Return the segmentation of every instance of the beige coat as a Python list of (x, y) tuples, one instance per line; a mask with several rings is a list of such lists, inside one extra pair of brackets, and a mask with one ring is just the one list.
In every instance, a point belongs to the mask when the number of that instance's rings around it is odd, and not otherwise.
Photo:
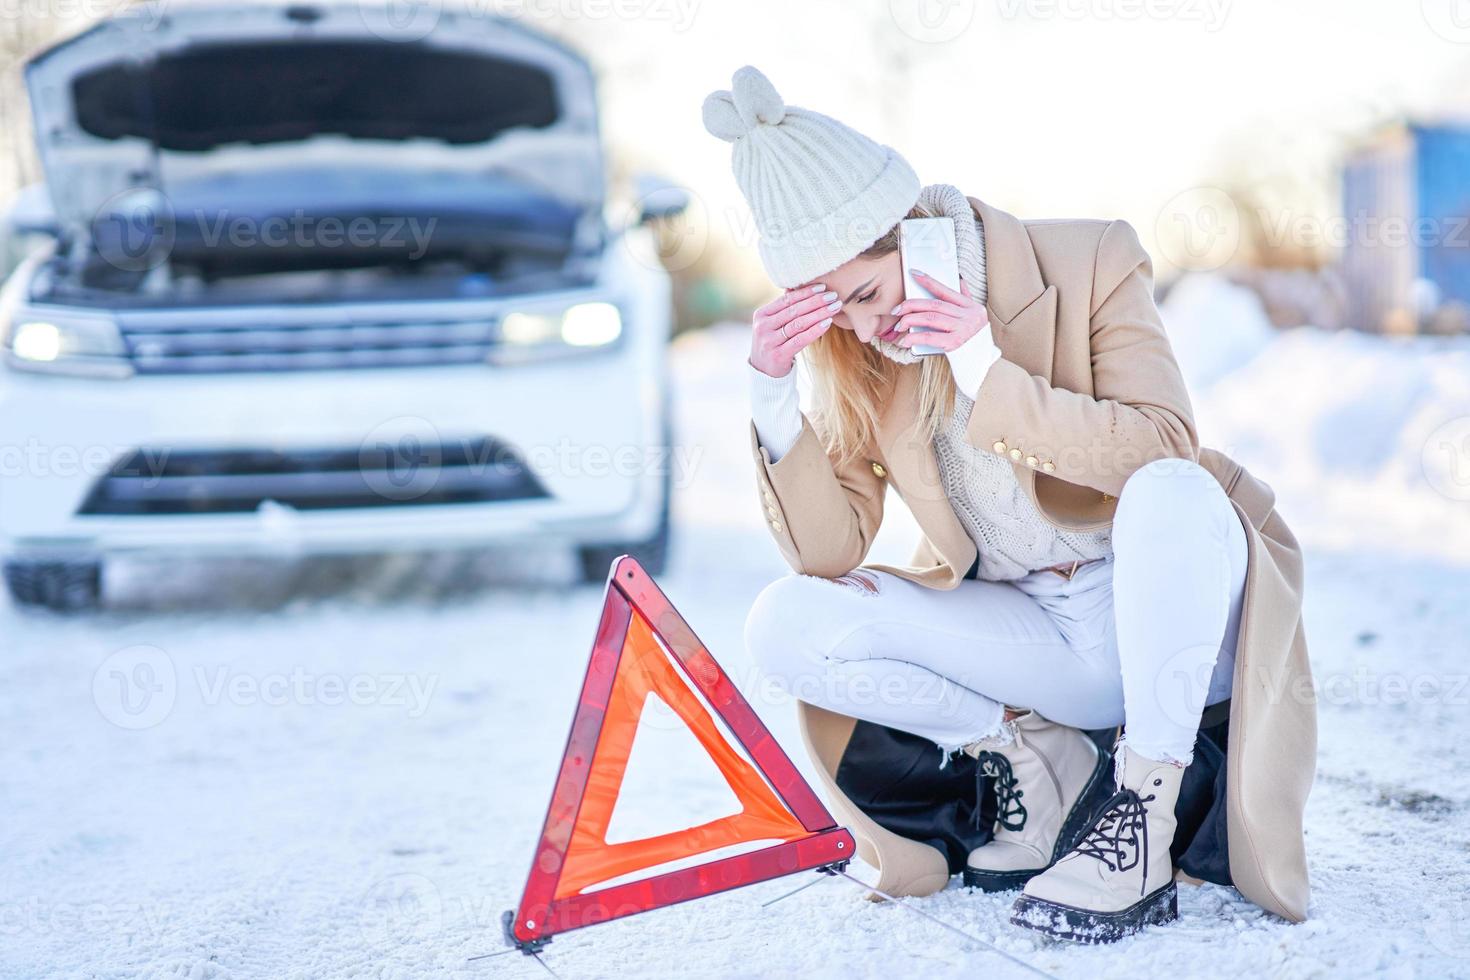
[[(1194, 458), (1219, 480), (1247, 527), (1249, 563), (1231, 703), (1226, 802), (1231, 876), (1241, 893), (1262, 907), (1295, 922), (1305, 918), (1309, 892), (1302, 827), (1303, 809), (1314, 776), (1316, 729), (1315, 702), (1301, 617), (1302, 563), (1297, 542), (1275, 509), (1272, 490), (1221, 453), (1199, 446), (1187, 391), (1153, 301), (1151, 261), (1128, 223), (1084, 220), (1024, 221), (969, 198), (984, 225), (989, 321), (1002, 354), (979, 389), (968, 425), (970, 442), (1010, 458), (1022, 486), (1048, 521), (1078, 530), (1110, 524), (1123, 483), (1140, 466), (1158, 457)], [(894, 390), (886, 394), (876, 439), (856, 461), (835, 466), (807, 414), (794, 447), (773, 464), (750, 426), (750, 443), (767, 527), (793, 570), (831, 578), (863, 565), (945, 591), (956, 587), (976, 559), (976, 549), (944, 494), (931, 441), (917, 431), (917, 364), (901, 369)], [(859, 838), (860, 856), (881, 869), (879, 888), (920, 895), (943, 888), (949, 879), (944, 857), (933, 847), (898, 837), (878, 826), (839, 791), (833, 777), (856, 720), (801, 705), (802, 731), (834, 809)], [(907, 566), (863, 563), (880, 524), (889, 485), (913, 512), (923, 535)]]

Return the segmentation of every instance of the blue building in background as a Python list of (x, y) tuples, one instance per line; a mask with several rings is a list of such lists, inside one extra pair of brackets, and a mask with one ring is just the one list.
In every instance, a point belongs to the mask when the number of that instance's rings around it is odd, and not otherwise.
[(1464, 331), (1470, 323), (1470, 124), (1410, 124), (1394, 126), (1348, 157), (1343, 173), (1343, 209), (1349, 230), (1342, 262), (1348, 293), (1349, 324), (1357, 329), (1395, 333)]

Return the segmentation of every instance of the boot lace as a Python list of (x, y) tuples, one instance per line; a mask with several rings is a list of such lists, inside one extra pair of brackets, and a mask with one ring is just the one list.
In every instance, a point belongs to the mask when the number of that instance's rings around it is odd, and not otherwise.
[(1026, 824), (1027, 810), (1021, 801), (1024, 791), (1019, 788), (1009, 758), (999, 753), (984, 751), (977, 754), (976, 783), (977, 804), (974, 809), (972, 820), (974, 827), (980, 825), (982, 807), (978, 803), (984, 790), (983, 779), (994, 778), (994, 789), (998, 804), (998, 822), (1003, 829), (1020, 832)]
[[(1133, 789), (1120, 789), (1108, 801), (1093, 826), (1076, 847), (1076, 851), (1102, 861), (1112, 872), (1127, 871), (1138, 866), (1141, 860), (1146, 870), (1148, 863), (1149, 847), (1146, 829), (1147, 803), (1155, 800), (1154, 793), (1142, 798)], [(1140, 895), (1144, 894), (1148, 875), (1144, 873), (1140, 886)]]

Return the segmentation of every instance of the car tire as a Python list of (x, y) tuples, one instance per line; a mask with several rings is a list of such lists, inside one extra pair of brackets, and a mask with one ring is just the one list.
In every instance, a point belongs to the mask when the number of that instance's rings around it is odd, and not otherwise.
[(662, 574), (666, 567), (671, 535), (671, 502), (673, 485), (672, 432), (666, 423), (664, 445), (668, 450), (664, 462), (664, 471), (661, 483), (662, 498), (658, 524), (654, 533), (645, 540), (580, 546), (578, 550), (583, 582), (595, 584), (604, 584), (613, 561), (625, 554), (634, 558), (650, 574)]
[(73, 612), (95, 609), (100, 603), (102, 562), (94, 559), (70, 560), (8, 560), (4, 562), (3, 573), (6, 585), (13, 602), (18, 606), (47, 608), (58, 611)]

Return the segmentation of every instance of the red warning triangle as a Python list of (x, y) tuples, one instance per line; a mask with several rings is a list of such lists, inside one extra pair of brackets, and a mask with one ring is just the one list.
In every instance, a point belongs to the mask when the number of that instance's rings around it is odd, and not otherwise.
[[(526, 951), (534, 951), (557, 933), (801, 871), (845, 864), (855, 852), (852, 835), (839, 827), (741, 694), (648, 574), (629, 556), (614, 562), (578, 706), (521, 904), (506, 916), (507, 938)], [(741, 811), (682, 830), (611, 844), (605, 839), (648, 694), (655, 693), (689, 729), (721, 773), (741, 806)], [(631, 880), (620, 880), (646, 870), (736, 846), (775, 841), (749, 851)], [(718, 716), (745, 755), (732, 746), (718, 728)]]

